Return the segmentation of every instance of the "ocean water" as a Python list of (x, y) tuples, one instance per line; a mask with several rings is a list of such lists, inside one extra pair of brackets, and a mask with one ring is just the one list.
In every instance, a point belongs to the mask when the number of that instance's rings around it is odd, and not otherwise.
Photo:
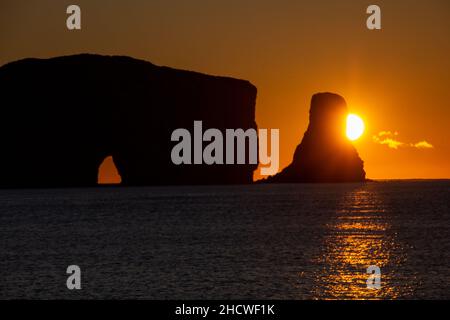
[[(122, 299), (371, 299), (450, 299), (450, 181), (383, 181), (363, 184), (298, 184), (231, 186), (205, 186), (16, 190), (0, 190), (0, 298), (71, 299), (109, 298)], [(81, 269), (82, 290), (68, 290), (66, 285), (68, 265), (78, 265)], [(381, 289), (367, 289), (367, 267), (377, 265), (381, 272)]]

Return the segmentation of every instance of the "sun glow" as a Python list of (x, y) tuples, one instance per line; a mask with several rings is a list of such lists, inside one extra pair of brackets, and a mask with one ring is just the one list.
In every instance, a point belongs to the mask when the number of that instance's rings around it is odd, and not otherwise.
[(346, 135), (348, 139), (352, 141), (356, 140), (363, 134), (365, 127), (363, 120), (358, 116), (354, 114), (349, 114), (347, 117), (346, 131)]

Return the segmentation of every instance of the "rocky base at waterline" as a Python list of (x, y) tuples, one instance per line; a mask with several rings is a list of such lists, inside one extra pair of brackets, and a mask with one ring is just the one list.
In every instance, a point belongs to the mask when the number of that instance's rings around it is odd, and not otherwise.
[(296, 148), (291, 164), (279, 173), (260, 182), (273, 183), (320, 182), (361, 182), (366, 181), (366, 174), (363, 167), (363, 163), (352, 143), (345, 136), (345, 129), (346, 119), (348, 112), (346, 103), (343, 97), (332, 93), (319, 93), (312, 96), (309, 118), (309, 125), (300, 144)]

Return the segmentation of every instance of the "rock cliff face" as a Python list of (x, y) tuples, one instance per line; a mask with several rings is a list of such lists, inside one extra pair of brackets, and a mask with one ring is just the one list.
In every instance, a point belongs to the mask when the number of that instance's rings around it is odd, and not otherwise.
[(296, 147), (292, 163), (281, 172), (265, 180), (265, 182), (294, 183), (292, 182), (352, 182), (365, 181), (365, 172), (363, 167), (363, 163), (353, 145), (345, 136), (346, 117), (348, 113), (345, 100), (341, 96), (330, 93), (319, 93), (312, 96), (309, 120), (309, 125), (300, 144)]
[(0, 66), (0, 137), (2, 152), (0, 158), (0, 187), (48, 187), (93, 186), (97, 184), (98, 167), (105, 157), (112, 155), (124, 185), (239, 183), (251, 183), (255, 165), (174, 165), (171, 160), (171, 150), (175, 142), (171, 142), (171, 132), (178, 127), (192, 130), (194, 120), (203, 120), (203, 129), (216, 128), (223, 130), (227, 128), (256, 128), (255, 117), (256, 88), (247, 81), (156, 66), (148, 62), (127, 57), (105, 56), (83, 54), (49, 59), (27, 59)]

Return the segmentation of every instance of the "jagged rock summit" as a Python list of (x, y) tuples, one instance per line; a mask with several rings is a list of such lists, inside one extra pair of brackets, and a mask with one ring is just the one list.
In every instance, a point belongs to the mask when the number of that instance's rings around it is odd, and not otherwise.
[(366, 181), (363, 163), (352, 143), (345, 136), (345, 129), (346, 119), (348, 112), (345, 100), (339, 95), (331, 93), (319, 93), (312, 96), (309, 118), (309, 125), (300, 144), (296, 148), (291, 164), (279, 173), (264, 180), (264, 182), (275, 183), (318, 182), (355, 182)]

